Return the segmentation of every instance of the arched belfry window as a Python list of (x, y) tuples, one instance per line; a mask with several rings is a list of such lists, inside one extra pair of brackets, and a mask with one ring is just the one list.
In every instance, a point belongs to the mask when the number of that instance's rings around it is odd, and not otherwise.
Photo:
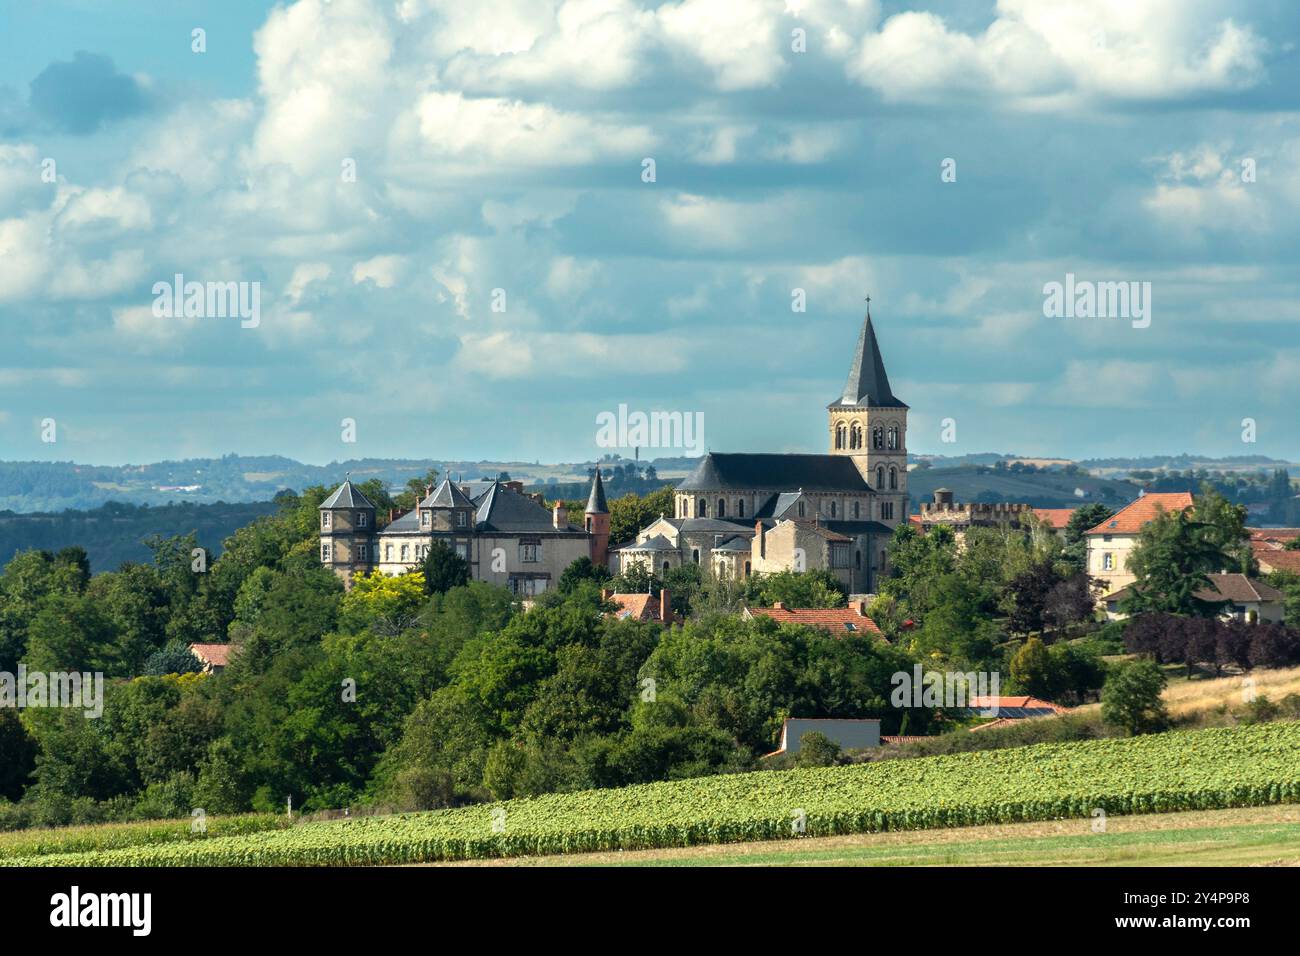
[(889, 426), (888, 433), (888, 448), (891, 450), (897, 450), (899, 447), (899, 439), (900, 431), (898, 425), (894, 424)]
[(889, 474), (889, 485), (890, 489), (897, 489), (898, 485), (898, 476), (897, 469), (891, 466)]
[(872, 448), (879, 450), (884, 448), (884, 428), (878, 425), (873, 427), (872, 432)]
[(880, 489), (884, 488), (884, 466), (878, 466), (876, 473), (876, 487)]
[(850, 448), (854, 449), (863, 447), (863, 435), (862, 426), (856, 422), (851, 426), (850, 437)]
[(846, 428), (843, 422), (836, 424), (835, 433), (835, 449), (842, 449), (845, 447), (846, 435)]

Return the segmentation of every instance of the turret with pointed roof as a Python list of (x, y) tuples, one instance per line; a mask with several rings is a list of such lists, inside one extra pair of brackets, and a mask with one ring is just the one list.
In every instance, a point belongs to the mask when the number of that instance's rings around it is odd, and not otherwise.
[(608, 514), (608, 508), (599, 466), (596, 467), (588, 500), (585, 510), (585, 514)]
[(908, 407), (893, 395), (883, 361), (869, 311), (863, 324), (842, 395), (827, 407), (833, 409), (846, 406), (882, 408), (887, 407)]
[(352, 483), (349, 476), (319, 507), (320, 518), (321, 562), (342, 577), (350, 586), (351, 572), (369, 570), (374, 558), (375, 505)]
[(585, 529), (591, 535), (590, 544), (590, 556), (593, 564), (603, 567), (608, 567), (609, 555), (608, 548), (610, 533), (610, 517), (599, 467), (597, 465), (585, 511)]

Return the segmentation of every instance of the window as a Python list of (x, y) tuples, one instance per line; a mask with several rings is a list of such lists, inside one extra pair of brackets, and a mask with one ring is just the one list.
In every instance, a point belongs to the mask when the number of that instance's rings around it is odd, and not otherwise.
[(837, 504), (833, 499), (830, 503), (830, 514), (831, 518), (837, 518)]
[(844, 425), (842, 422), (837, 425), (835, 431), (835, 448), (840, 449), (845, 448), (846, 430)]
[(857, 631), (857, 625), (853, 622), (844, 622), (844, 627), (846, 631), (853, 632)]
[(878, 466), (876, 472), (876, 487), (879, 489), (883, 489), (884, 485), (884, 466)]
[(456, 523), (457, 527), (466, 527), (468, 514), (464, 511), (456, 511)]
[(365, 544), (357, 544), (357, 560), (364, 562), (368, 561), (368, 546)]
[(836, 568), (846, 568), (849, 564), (849, 550), (847, 545), (843, 544), (833, 544), (830, 549), (830, 559), (831, 567)]
[(899, 446), (900, 431), (898, 425), (890, 425), (888, 431), (888, 448), (895, 451)]
[(856, 500), (852, 502), (852, 515), (854, 520), (860, 519), (860, 502)]
[(323, 542), (321, 545), (321, 561), (327, 563), (331, 561), (331, 545), (327, 542)]
[(745, 516), (745, 503), (743, 498), (737, 500), (737, 506), (738, 516), (742, 518)]
[(880, 506), (881, 515), (880, 516), (882, 520), (892, 520), (894, 516), (894, 502), (882, 502)]
[(469, 546), (468, 542), (461, 542), (456, 545), (455, 550), (458, 555), (467, 561), (469, 560)]
[(357, 519), (356, 523), (358, 528), (364, 528), (368, 527), (368, 512), (362, 511), (357, 513)]
[(852, 426), (850, 434), (850, 449), (862, 448), (863, 444), (863, 433), (861, 424), (855, 422)]
[(321, 514), (321, 525), (322, 529), (327, 530), (331, 528), (332, 513), (328, 511), (323, 511)]
[(799, 501), (797, 505), (797, 511), (798, 517), (802, 518), (805, 517), (805, 504), (803, 501)]
[(891, 466), (889, 473), (889, 485), (890, 489), (897, 489), (898, 485), (898, 473), (896, 468)]
[(1103, 561), (1102, 568), (1107, 571), (1114, 570), (1114, 557), (1113, 553), (1107, 552), (1103, 554)]
[(667, 575), (670, 569), (670, 564), (668, 561), (664, 561), (662, 567), (662, 571), (663, 575)]
[(725, 505), (725, 500), (721, 498), (718, 501), (717, 514), (715, 515), (719, 518), (724, 518), (726, 510)]
[(744, 574), (747, 578), (751, 573), (751, 564), (748, 560), (744, 564)]
[(429, 511), (425, 510), (420, 513), (420, 523), (422, 528), (430, 528), (432, 515)]
[(393, 558), (393, 545), (387, 544), (385, 547), (385, 560), (391, 562)]
[(878, 425), (873, 427), (872, 432), (872, 447), (878, 450), (884, 448), (884, 428)]
[(519, 559), (521, 563), (537, 563), (539, 560), (540, 548), (540, 544), (534, 543), (521, 543), (519, 546)]
[(700, 564), (700, 553), (698, 549), (693, 549), (692, 556), (693, 563)]
[(702, 498), (697, 501), (697, 517), (706, 517), (707, 513), (707, 505), (704, 499)]
[(854, 566), (856, 568), (861, 568), (861, 553), (860, 549), (855, 551)]
[(402, 544), (400, 550), (401, 560), (404, 562), (408, 561), (410, 557), (409, 545), (405, 544)]

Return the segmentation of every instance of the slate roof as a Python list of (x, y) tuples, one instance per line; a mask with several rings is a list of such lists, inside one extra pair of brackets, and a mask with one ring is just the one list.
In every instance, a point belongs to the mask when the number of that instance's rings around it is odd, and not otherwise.
[(741, 536), (737, 536), (727, 540), (722, 544), (714, 547), (712, 551), (738, 552), (749, 553), (752, 549), (752, 540)]
[(1162, 511), (1180, 511), (1193, 507), (1193, 498), (1190, 492), (1179, 492), (1175, 493), (1149, 493), (1139, 498), (1086, 532), (1087, 535), (1100, 534), (1136, 534)]
[(608, 514), (608, 508), (599, 466), (595, 471), (589, 498), (585, 510), (585, 514)]
[(374, 505), (353, 485), (350, 479), (346, 479), (319, 507), (320, 510), (351, 508), (368, 508), (373, 509)]
[(398, 533), (420, 533), (416, 511), (411, 510), (398, 517), (378, 532), (382, 535)]
[(434, 492), (421, 501), (419, 507), (424, 508), (474, 508), (474, 503), (461, 489), (451, 482), (449, 478), (445, 478)]
[(724, 453), (707, 453), (693, 471), (677, 487), (678, 491), (708, 492), (733, 490), (780, 489), (791, 491), (873, 493), (849, 456), (817, 454)]
[(864, 321), (847, 380), (841, 397), (827, 407), (846, 406), (890, 407), (907, 408), (905, 404), (896, 398), (891, 390), (869, 312)]
[(557, 530), (553, 524), (552, 513), (530, 498), (502, 485), (494, 481), (491, 488), (479, 498), (476, 516), (476, 531), (515, 532), (551, 532), (585, 534), (571, 525)]
[(632, 542), (621, 546), (615, 550), (638, 551), (674, 551), (679, 550), (662, 535), (656, 535), (642, 542)]
[[(1200, 589), (1195, 595), (1200, 600), (1211, 602), (1230, 601), (1234, 603), (1279, 602), (1285, 600), (1285, 595), (1277, 589), (1260, 580), (1250, 578), (1241, 573), (1209, 574), (1208, 577), (1212, 587)], [(1102, 600), (1109, 602), (1121, 600), (1133, 592), (1131, 585), (1105, 596)]]

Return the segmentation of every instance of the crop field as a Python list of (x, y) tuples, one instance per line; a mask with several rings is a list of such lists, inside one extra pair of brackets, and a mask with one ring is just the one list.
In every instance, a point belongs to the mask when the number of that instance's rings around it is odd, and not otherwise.
[(174, 820), (160, 820), (53, 828), (38, 828), (0, 833), (0, 860), (60, 853), (99, 851), (179, 841), (188, 841), (249, 834), (269, 830), (286, 828), (292, 824), (286, 817), (272, 814), (247, 814), (232, 816), (207, 818), (200, 829), (192, 819)]
[(374, 865), (615, 850), (634, 850), (887, 831), (1091, 818), (1099, 811), (1115, 815), (1216, 809), (1300, 802), (1300, 722), (1279, 723), (1019, 748), (833, 768), (739, 774), (540, 797), (433, 812), (305, 824), (286, 830), (72, 853), (55, 853), (0, 859), (0, 865), (178, 866), (191, 865)]

